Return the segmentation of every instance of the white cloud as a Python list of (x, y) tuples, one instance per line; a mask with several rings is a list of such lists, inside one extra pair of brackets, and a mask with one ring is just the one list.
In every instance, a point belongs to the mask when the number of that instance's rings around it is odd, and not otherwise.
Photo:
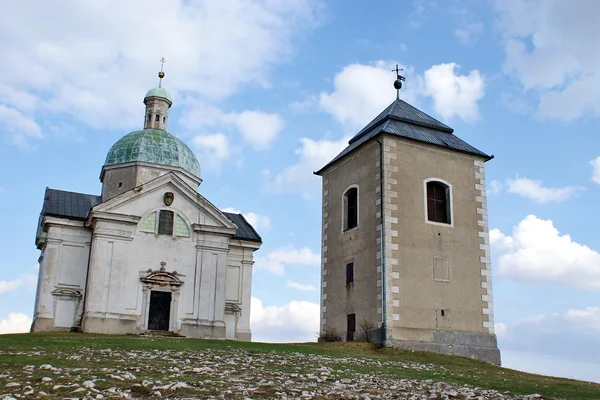
[(270, 342), (299, 342), (316, 341), (319, 333), (319, 304), (303, 301), (293, 301), (282, 306), (264, 306), (260, 300), (253, 297), (251, 303), (251, 328), (253, 335), (253, 341)]
[(514, 193), (520, 195), (540, 204), (552, 202), (562, 202), (574, 196), (584, 190), (584, 187), (576, 186), (570, 186), (559, 188), (552, 188), (544, 187), (541, 181), (537, 180), (533, 180), (526, 178), (520, 178), (517, 176), (516, 178), (507, 180), (507, 189), (510, 193)]
[(228, 127), (235, 128), (240, 134), (243, 140), (256, 150), (263, 150), (269, 148), (284, 127), (284, 121), (278, 114), (268, 113), (257, 111), (225, 112), (214, 106), (205, 103), (197, 99), (187, 98), (185, 100), (186, 108), (181, 118), (180, 122), (190, 130), (200, 128), (209, 127), (223, 129)]
[(596, 183), (600, 184), (600, 156), (589, 162), (591, 163), (592, 169), (592, 181)]
[(267, 149), (284, 127), (283, 119), (277, 114), (270, 114), (257, 111), (243, 111), (236, 116), (235, 122), (244, 140), (257, 150)]
[(297, 249), (292, 246), (288, 246), (280, 248), (268, 253), (265, 257), (256, 257), (255, 262), (255, 269), (266, 271), (276, 275), (285, 275), (285, 265), (301, 265), (313, 267), (318, 267), (320, 264), (320, 255), (314, 252), (310, 249), (306, 247), (305, 248)]
[[(206, 98), (226, 98), (247, 85), (268, 86), (271, 68), (289, 57), (293, 51), (292, 41), (297, 34), (313, 28), (318, 24), (320, 5), (312, 0), (285, 2), (268, 1), (260, 2), (207, 0), (202, 2), (172, 1), (167, 8), (160, 0), (98, 2), (82, 8), (78, 1), (70, 0), (54, 4), (39, 0), (25, 4), (15, 2), (3, 8), (4, 22), (0, 28), (0, 39), (3, 43), (4, 75), (10, 79), (2, 84), (2, 93), (12, 93), (2, 98), (2, 103), (27, 115), (64, 113), (95, 127), (110, 128), (139, 126), (141, 99), (146, 90), (157, 83), (158, 59), (163, 55), (167, 60), (164, 86), (172, 92), (175, 102), (185, 94)], [(153, 36), (139, 26), (160, 27)], [(239, 66), (243, 66), (243, 73), (231, 72)]]
[(0, 320), (0, 334), (20, 333), (24, 333), (29, 332), (32, 322), (31, 318), (28, 315), (20, 313), (10, 313), (7, 319)]
[(318, 289), (312, 285), (309, 285), (301, 284), (297, 282), (289, 280), (286, 285), (287, 285), (287, 287), (301, 291), (315, 291)]
[(487, 193), (490, 195), (498, 195), (501, 191), (503, 187), (502, 183), (496, 180), (492, 180), (490, 184), (487, 188)]
[(228, 207), (223, 209), (221, 211), (238, 214), (242, 214), (247, 221), (258, 231), (269, 231), (272, 226), (269, 217), (258, 214), (252, 212), (244, 213), (232, 207)]
[(265, 171), (265, 177), (267, 181), (267, 189), (276, 193), (297, 193), (301, 194), (306, 198), (311, 198), (320, 185), (320, 178), (312, 173), (323, 167), (346, 147), (350, 137), (345, 137), (339, 140), (315, 140), (307, 138), (301, 138), (300, 141), (301, 146), (295, 150), (298, 159), (297, 163), (285, 168), (273, 177), (269, 171)]
[(10, 141), (17, 146), (24, 148), (31, 148), (31, 140), (41, 139), (43, 136), (41, 129), (37, 123), (32, 118), (27, 116), (15, 108), (8, 107), (0, 103), (0, 122), (2, 123), (4, 133), (10, 135)]
[(587, 246), (574, 242), (568, 234), (561, 235), (550, 220), (543, 220), (533, 215), (529, 215), (513, 228), (512, 236), (507, 236), (497, 229), (491, 229), (490, 234), (490, 240), (492, 248), (492, 254), (498, 256), (498, 270), (500, 275), (516, 279), (534, 282), (545, 282), (565, 285), (579, 289), (600, 290), (600, 254)]
[(36, 265), (20, 275), (17, 279), (11, 280), (0, 280), (0, 295), (16, 290), (20, 288), (31, 289), (36, 287), (38, 278), (37, 273), (39, 266)]
[(525, 90), (533, 89), (539, 96), (538, 112), (542, 117), (570, 120), (578, 118), (586, 114), (600, 116), (600, 93), (596, 88), (600, 86), (600, 57), (596, 50), (600, 37), (600, 26), (595, 19), (600, 12), (600, 2), (593, 0), (583, 0), (572, 2), (557, 0), (534, 1), (530, 0), (496, 0), (496, 9), (499, 13), (499, 29), (504, 36), (505, 54), (504, 72), (518, 80)]
[(220, 171), (223, 164), (226, 161), (231, 157), (232, 151), (229, 139), (225, 134), (218, 132), (220, 133), (215, 133), (195, 136), (192, 140), (193, 144), (198, 151), (199, 155), (199, 160), (202, 164), (200, 166), (209, 170)]
[[(391, 68), (396, 63), (383, 61), (379, 61), (372, 65), (354, 64), (348, 65), (335, 75), (333, 82), (334, 86), (334, 92), (320, 94), (319, 102), (321, 109), (329, 113), (338, 121), (349, 129), (360, 129), (376, 116), (395, 99), (395, 90), (393, 86), (394, 78)], [(416, 102), (416, 98), (420, 85), (420, 78), (414, 74), (413, 69), (401, 65), (405, 70), (404, 75), (408, 76), (409, 82), (401, 91), (402, 98), (411, 103)]]
[(484, 95), (484, 78), (478, 70), (473, 70), (467, 75), (457, 75), (454, 71), (460, 68), (456, 63), (448, 63), (433, 66), (424, 73), (424, 94), (433, 97), (435, 109), (445, 120), (455, 116), (467, 121), (471, 121), (478, 118), (478, 101), (482, 99)]

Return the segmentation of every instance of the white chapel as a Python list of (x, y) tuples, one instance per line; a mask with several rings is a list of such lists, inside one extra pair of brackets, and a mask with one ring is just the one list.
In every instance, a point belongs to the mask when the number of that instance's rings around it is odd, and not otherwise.
[(137, 334), (149, 331), (165, 331), (189, 337), (251, 340), (250, 309), (253, 254), (262, 244), (260, 236), (242, 215), (222, 212), (198, 192), (201, 181), (199, 161), (184, 142), (167, 132), (168, 112), (173, 103), (171, 95), (162, 86), (163, 74), (161, 70), (159, 86), (148, 91), (144, 98), (145, 106), (144, 129), (129, 133), (115, 143), (109, 151), (100, 174), (102, 185), (101, 196), (46, 188), (35, 244), (41, 252), (39, 260), (39, 276), (31, 331), (74, 331), (122, 334)]

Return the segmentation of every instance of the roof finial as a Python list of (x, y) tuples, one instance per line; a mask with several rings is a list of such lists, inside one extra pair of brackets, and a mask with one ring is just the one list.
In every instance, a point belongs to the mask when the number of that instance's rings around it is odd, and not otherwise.
[(162, 87), (162, 78), (164, 78), (165, 74), (163, 71), (164, 64), (166, 61), (164, 57), (161, 57), (160, 61), (161, 63), (161, 69), (159, 73), (158, 72), (159, 80), (159, 87)]
[(398, 73), (404, 69), (399, 68), (398, 64), (396, 64), (396, 68), (391, 71), (396, 71), (397, 78), (395, 82), (394, 83), (394, 87), (397, 91), (397, 100), (400, 100), (400, 90), (402, 87), (402, 82), (405, 81), (405, 77), (402, 76)]

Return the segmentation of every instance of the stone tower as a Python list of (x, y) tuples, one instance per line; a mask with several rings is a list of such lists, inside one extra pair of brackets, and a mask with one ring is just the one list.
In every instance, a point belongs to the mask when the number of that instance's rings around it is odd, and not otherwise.
[(388, 346), (468, 356), (500, 365), (500, 356), (494, 331), (491, 272), (484, 170), (484, 163), (492, 158), (455, 136), (452, 129), (398, 98), (349, 141), (348, 147), (315, 174), (322, 176), (322, 238), (321, 339), (336, 333), (349, 342), (365, 332)]

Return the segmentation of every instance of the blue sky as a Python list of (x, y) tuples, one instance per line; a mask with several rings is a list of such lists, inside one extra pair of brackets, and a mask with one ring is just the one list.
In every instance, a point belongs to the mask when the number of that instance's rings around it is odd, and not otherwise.
[(345, 2), (312, 0), (239, 2), (201, 1), (112, 1), (85, 3), (73, 0), (52, 4), (32, 0), (6, 5), (0, 32), (3, 78), (0, 83), (0, 204), (2, 260), (0, 264), (0, 333), (28, 329), (33, 308), (38, 255), (33, 241), (45, 187), (100, 194), (99, 173), (110, 146), (126, 133), (143, 127), (143, 94), (157, 83), (160, 56), (166, 58), (164, 85), (174, 97), (168, 130), (186, 142), (198, 156), (204, 180), (198, 191), (221, 209), (242, 211), (255, 225), (265, 241), (256, 258), (253, 282), (253, 330), (256, 339), (273, 341), (316, 340), (318, 328), (320, 229), (320, 178), (312, 174), (342, 149), (347, 140), (394, 99), (392, 67), (399, 63), (406, 77), (402, 98), (454, 128), (457, 136), (496, 158), (486, 164), (496, 327), (505, 367), (600, 381), (600, 237), (596, 231), (600, 185), (600, 57), (596, 45), (600, 39), (599, 2), (592, 0), (569, 2), (554, 0)]

